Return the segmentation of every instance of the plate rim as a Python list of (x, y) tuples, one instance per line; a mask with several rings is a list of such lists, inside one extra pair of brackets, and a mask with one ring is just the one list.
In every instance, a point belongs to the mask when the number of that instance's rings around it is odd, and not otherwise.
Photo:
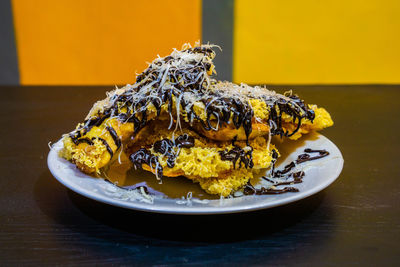
[[(330, 174), (331, 178), (306, 191), (301, 194), (292, 194), (285, 198), (267, 202), (262, 200), (248, 207), (246, 205), (234, 206), (207, 206), (203, 207), (199, 206), (191, 206), (178, 204), (172, 208), (173, 207), (163, 207), (161, 210), (157, 205), (134, 201), (130, 202), (105, 196), (93, 191), (74, 185), (69, 179), (62, 176), (57, 169), (53, 160), (62, 160), (66, 163), (73, 164), (68, 161), (58, 157), (58, 150), (61, 148), (56, 148), (57, 144), (62, 143), (62, 138), (53, 144), (52, 148), (48, 154), (47, 161), (48, 168), (53, 176), (63, 185), (76, 193), (93, 200), (106, 204), (126, 209), (165, 214), (194, 215), (208, 215), (225, 214), (246, 212), (272, 208), (285, 205), (291, 203), (307, 198), (312, 195), (316, 194), (329, 186), (335, 181), (336, 181), (343, 169), (344, 163), (343, 155), (337, 146), (329, 139), (323, 135), (318, 133), (318, 137), (326, 139), (335, 150), (336, 150), (339, 161), (334, 173)], [(245, 197), (261, 197), (266, 198), (266, 196), (242, 196)], [(92, 179), (99, 179), (97, 178), (91, 177), (86, 174), (81, 173)]]

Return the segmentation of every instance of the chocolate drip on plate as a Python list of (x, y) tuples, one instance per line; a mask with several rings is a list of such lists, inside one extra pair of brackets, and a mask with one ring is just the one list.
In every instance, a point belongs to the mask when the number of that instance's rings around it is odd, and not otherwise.
[[(296, 160), (288, 164), (281, 170), (275, 170), (275, 165), (278, 154), (274, 149), (272, 152), (272, 157), (275, 159), (272, 165), (271, 170), (271, 177), (264, 176), (261, 178), (273, 184), (273, 186), (288, 185), (302, 183), (305, 175), (304, 171), (292, 172), (292, 171), (296, 166), (296, 164), (300, 164), (305, 162), (319, 159), (328, 156), (329, 152), (325, 150), (314, 150), (307, 147), (304, 151), (305, 153), (298, 156)], [(263, 187), (259, 189), (254, 188), (254, 187), (249, 181), (242, 190), (245, 195), (250, 195), (279, 194), (289, 192), (298, 192), (299, 190), (293, 187), (284, 187), (283, 189), (271, 188), (267, 188)], [(286, 181), (274, 180), (281, 177), (292, 178), (292, 180)], [(312, 157), (308, 153), (319, 153), (319, 155)]]
[(255, 187), (250, 184), (252, 183), (247, 183), (244, 188), (242, 192), (246, 195), (259, 195), (276, 194), (280, 194), (288, 192), (298, 192), (300, 191), (296, 188), (292, 187), (285, 187), (282, 189), (271, 188), (267, 188), (263, 187), (259, 189), (253, 188)]

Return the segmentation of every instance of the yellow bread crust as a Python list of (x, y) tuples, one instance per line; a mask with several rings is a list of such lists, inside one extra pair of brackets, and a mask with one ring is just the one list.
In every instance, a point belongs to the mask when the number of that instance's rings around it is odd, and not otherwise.
[[(170, 131), (163, 130), (163, 125), (157, 124), (151, 130), (155, 134), (152, 136), (145, 134), (142, 135), (150, 137), (146, 140), (139, 140), (140, 146), (136, 146), (135, 149), (145, 147), (158, 157), (159, 164), (163, 167), (163, 175), (165, 180), (171, 177), (183, 176), (199, 183), (201, 187), (209, 193), (226, 196), (244, 185), (252, 178), (254, 173), (260, 170), (270, 167), (273, 160), (272, 155), (272, 150), (277, 151), (274, 145), (270, 144), (268, 146), (268, 141), (264, 137), (260, 137), (250, 140), (250, 144), (253, 148), (253, 159), (254, 167), (246, 169), (244, 165), (239, 166), (239, 160), (236, 162), (235, 169), (231, 161), (222, 160), (219, 152), (225, 149), (229, 150), (233, 148), (232, 144), (216, 142), (197, 135), (189, 129), (183, 129), (184, 132), (195, 137), (195, 146), (190, 148), (184, 148), (180, 149), (173, 168), (169, 168), (167, 164), (167, 156), (157, 153), (156, 154), (152, 148), (148, 148), (155, 142), (167, 138), (171, 140), (172, 136)], [(147, 165), (143, 165), (142, 168), (156, 174), (156, 169)], [(241, 147), (246, 146), (245, 142), (235, 142)]]
[(106, 120), (99, 126), (94, 127), (82, 137), (93, 141), (93, 146), (86, 143), (79, 143), (77, 146), (68, 135), (65, 135), (63, 139), (64, 147), (59, 155), (75, 163), (80, 170), (86, 173), (92, 173), (97, 172), (103, 167), (109, 163), (111, 156), (105, 145), (99, 138), (101, 138), (105, 140), (114, 154), (118, 148), (114, 140), (106, 127), (112, 127), (115, 131), (123, 144), (128, 139), (129, 139), (133, 132), (133, 123), (122, 123), (118, 120), (114, 118), (111, 118)]

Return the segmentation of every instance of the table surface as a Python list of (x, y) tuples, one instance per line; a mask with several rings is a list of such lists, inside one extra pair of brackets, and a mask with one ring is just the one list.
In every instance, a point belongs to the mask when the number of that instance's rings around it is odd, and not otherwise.
[(400, 145), (399, 131), (400, 103), (400, 86), (369, 85), (365, 86), (279, 86), (271, 87), (282, 93), (284, 88), (291, 88), (309, 103), (316, 103), (327, 108), (335, 121), (335, 126), (322, 132), (340, 148), (345, 160), (344, 169), (338, 180), (325, 190), (311, 197), (283, 207), (241, 214), (204, 216), (164, 215), (133, 211), (101, 204), (70, 191), (53, 178), (47, 167), (48, 142), (57, 140), (82, 120), (93, 103), (105, 96), (106, 87), (2, 87), (0, 102), (0, 174), (0, 261), (2, 265), (31, 264), (69, 264), (162, 265), (193, 264), (202, 265), (206, 264), (303, 265), (395, 265), (400, 263), (400, 172), (398, 156)]

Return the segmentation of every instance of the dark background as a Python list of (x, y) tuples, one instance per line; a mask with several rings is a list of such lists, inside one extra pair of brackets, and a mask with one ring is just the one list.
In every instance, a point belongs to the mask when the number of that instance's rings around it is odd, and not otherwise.
[(19, 76), (18, 63), (15, 38), (12, 12), (11, 1), (9, 0), (1, 0), (0, 3), (0, 85), (15, 85), (19, 84)]
[[(2, 87), (0, 102), (0, 174), (0, 265), (10, 266), (23, 265), (94, 265), (178, 265), (182, 264), (207, 265), (215, 264), (226, 265), (296, 265), (319, 266), (355, 265), (372, 266), (395, 266), (399, 264), (400, 212), (400, 173), (398, 157), (399, 147), (400, 86), (361, 85), (357, 86), (290, 86), (309, 103), (315, 103), (327, 108), (335, 122), (334, 126), (321, 132), (338, 146), (344, 157), (344, 169), (338, 180), (325, 190), (311, 197), (279, 208), (239, 214), (212, 216), (185, 216), (153, 214), (122, 209), (99, 203), (76, 194), (61, 185), (49, 172), (46, 162), (49, 141), (56, 141), (83, 119), (93, 102), (104, 97), (109, 87)], [(285, 86), (274, 86), (280, 93)]]

